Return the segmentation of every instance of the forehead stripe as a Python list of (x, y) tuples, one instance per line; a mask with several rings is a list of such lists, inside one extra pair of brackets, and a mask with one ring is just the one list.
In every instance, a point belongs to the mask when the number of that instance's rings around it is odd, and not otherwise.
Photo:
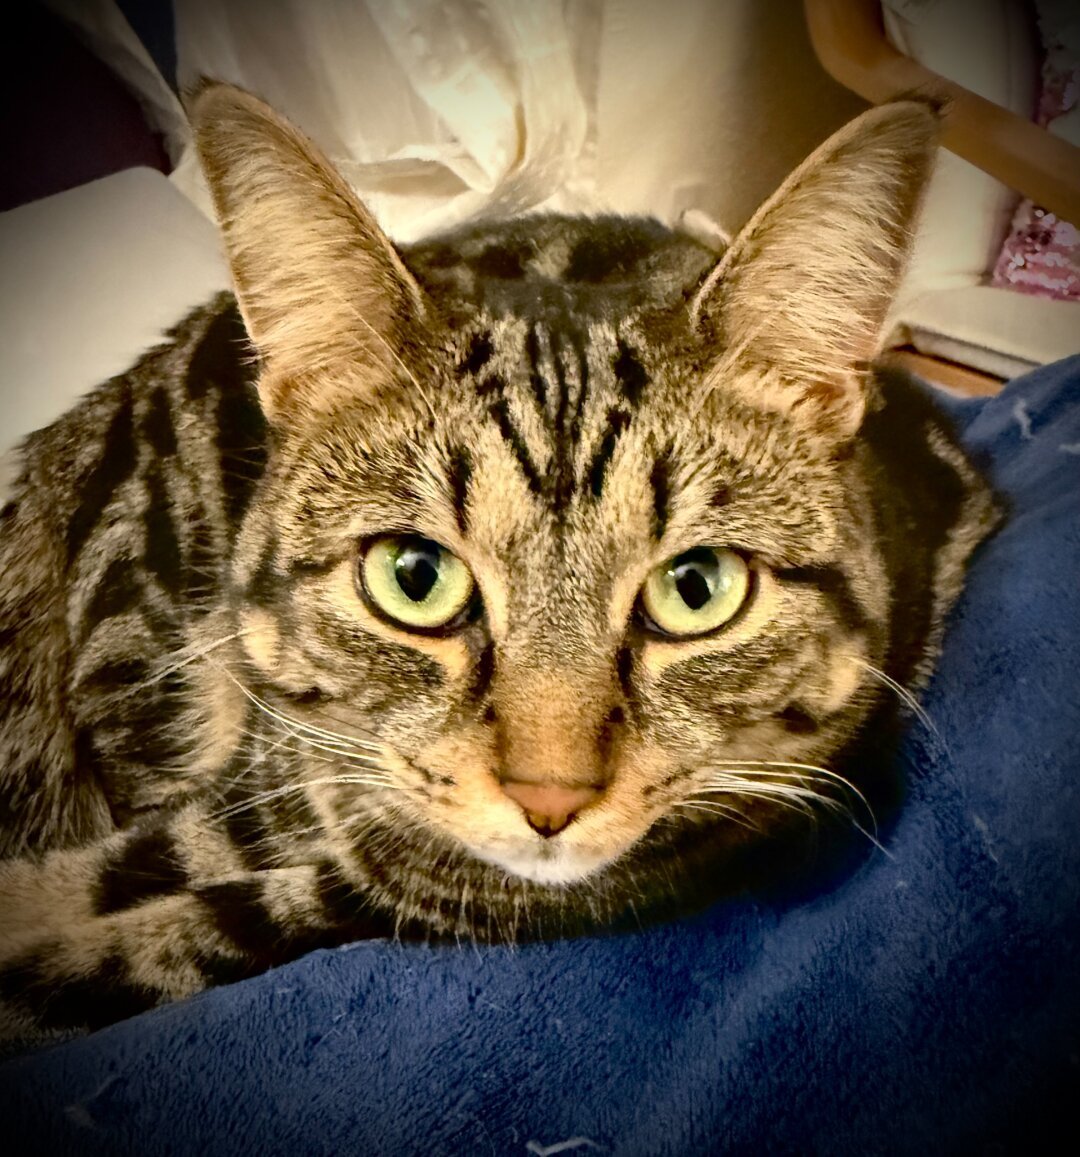
[(540, 367), (540, 352), (539, 341), (535, 326), (529, 325), (525, 337), (525, 352), (528, 363), (530, 385), (540, 410), (545, 410), (547, 403), (547, 385)]
[(648, 374), (632, 348), (620, 337), (618, 341), (616, 357), (613, 364), (613, 370), (624, 398), (631, 407), (635, 407), (639, 402), (648, 380)]
[[(588, 365), (584, 339), (580, 332), (569, 320), (552, 339), (552, 353), (557, 378), (558, 398), (553, 437), (555, 445), (555, 479), (554, 504), (557, 511), (565, 508), (576, 491), (575, 461), (583, 423), (589, 385)], [(568, 370), (577, 367), (576, 393), (571, 397), (572, 380), (568, 375)]]
[(493, 353), (493, 344), (489, 333), (481, 331), (473, 335), (470, 341), (468, 349), (460, 365), (460, 369), (471, 374), (476, 374), (490, 359)]
[(472, 475), (472, 460), (468, 450), (463, 447), (458, 447), (452, 452), (449, 463), (448, 478), (451, 495), (451, 501), (459, 531), (464, 535), (468, 528), (467, 505), (469, 486)]
[(669, 516), (670, 482), (669, 483), (670, 457), (666, 451), (655, 462), (650, 475), (650, 483), (653, 491), (654, 503), (654, 536), (658, 541), (663, 537)]
[(598, 501), (602, 496), (606, 468), (613, 455), (620, 436), (630, 423), (631, 416), (628, 411), (614, 407), (608, 414), (608, 428), (588, 472), (589, 483), (592, 494)]
[(539, 473), (529, 454), (526, 444), (521, 434), (514, 425), (510, 416), (508, 405), (505, 398), (501, 397), (489, 406), (489, 412), (496, 423), (503, 438), (508, 444), (524, 474), (531, 490), (535, 493), (540, 493), (542, 489), (542, 481)]

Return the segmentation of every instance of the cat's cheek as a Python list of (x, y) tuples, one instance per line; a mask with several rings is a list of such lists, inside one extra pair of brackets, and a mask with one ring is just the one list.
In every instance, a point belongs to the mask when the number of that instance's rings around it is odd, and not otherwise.
[(276, 621), (269, 611), (256, 607), (244, 607), (240, 615), (241, 645), (248, 659), (262, 675), (269, 676), (274, 673), (280, 660), (281, 644), (280, 630)]
[(833, 641), (822, 667), (823, 671), (822, 685), (819, 690), (822, 713), (831, 715), (847, 707), (855, 697), (870, 667), (870, 650), (865, 638), (861, 636), (851, 636)]
[(528, 831), (519, 809), (502, 791), (497, 780), (497, 754), (491, 732), (486, 728), (468, 727), (440, 735), (422, 747), (411, 759), (412, 765), (430, 787), (419, 804), (420, 818), (444, 834), (451, 836), (473, 851), (504, 839), (509, 832), (516, 837), (519, 828)]

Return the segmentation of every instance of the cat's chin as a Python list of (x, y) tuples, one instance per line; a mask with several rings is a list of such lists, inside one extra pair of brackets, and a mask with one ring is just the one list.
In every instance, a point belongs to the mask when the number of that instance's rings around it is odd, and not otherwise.
[(486, 862), (524, 879), (547, 886), (563, 886), (575, 884), (597, 873), (610, 864), (618, 855), (604, 854), (597, 850), (559, 843), (557, 838), (552, 840), (522, 841), (518, 847), (493, 849), (471, 848), (474, 855)]

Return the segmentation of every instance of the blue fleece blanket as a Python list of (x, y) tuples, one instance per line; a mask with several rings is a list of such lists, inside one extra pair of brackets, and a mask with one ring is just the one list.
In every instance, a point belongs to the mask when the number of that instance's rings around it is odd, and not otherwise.
[(842, 882), (793, 904), (731, 903), (691, 920), (628, 936), (502, 949), (436, 949), (371, 942), (311, 956), (284, 968), (13, 1062), (0, 1068), (0, 1107), (5, 1151), (156, 1154), (667, 1154), (742, 1153), (903, 1154), (1036, 1151), (1057, 1125), (1073, 1133), (1080, 1074), (1080, 357), (1017, 379), (996, 399), (955, 404), (967, 445), (986, 462), (1013, 510), (1007, 526), (981, 551), (925, 705), (940, 734), (915, 725), (901, 750), (911, 793), (887, 843)]

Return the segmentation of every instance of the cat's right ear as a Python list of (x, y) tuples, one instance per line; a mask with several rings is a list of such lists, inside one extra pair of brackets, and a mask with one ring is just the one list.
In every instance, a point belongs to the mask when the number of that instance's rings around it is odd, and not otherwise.
[(208, 82), (192, 94), (187, 103), (200, 159), (220, 222), (240, 310), (262, 363), (258, 390), (268, 420), (293, 425), (306, 414), (321, 411), (345, 388), (354, 393), (392, 378), (425, 311), (421, 292), (369, 212), (314, 144), (262, 101), (233, 86)]

